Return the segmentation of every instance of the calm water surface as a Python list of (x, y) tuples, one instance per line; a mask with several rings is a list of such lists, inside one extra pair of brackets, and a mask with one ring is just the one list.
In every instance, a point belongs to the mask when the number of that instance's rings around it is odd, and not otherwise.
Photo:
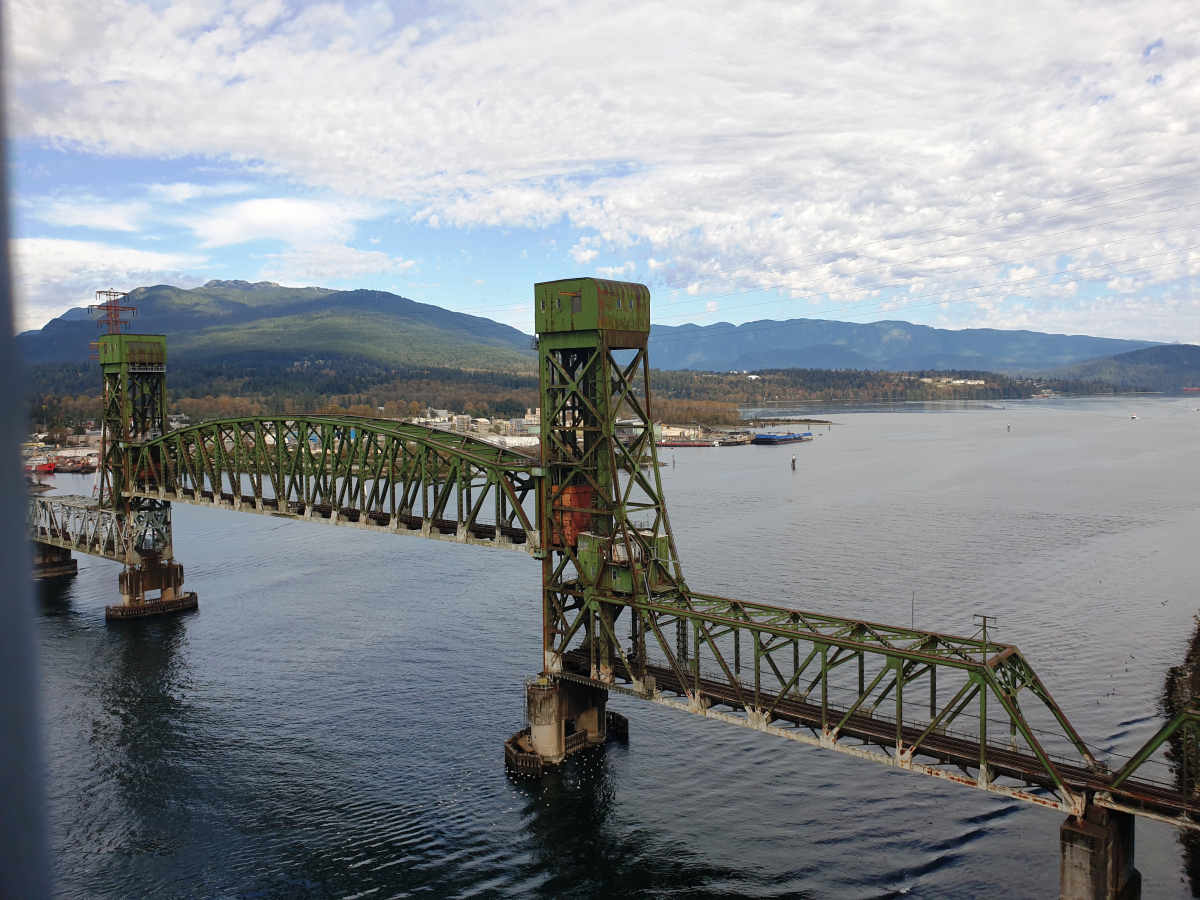
[[(523, 555), (179, 506), (174, 513), (176, 552), (202, 605), (197, 613), (149, 622), (105, 625), (104, 606), (116, 599), (116, 564), (81, 557), (78, 579), (42, 590), (39, 625), (53, 850), (60, 896), (73, 898), (712, 897), (884, 898), (1057, 897), (1059, 814), (623, 698), (611, 702), (630, 719), (630, 742), (574, 757), (558, 774), (519, 783), (504, 774), (502, 741), (522, 724), (522, 679), (539, 668), (538, 566)], [(1161, 398), (1105, 399), (896, 414), (840, 412), (810, 445), (666, 451), (663, 477), (680, 551), (693, 589), (907, 625), (914, 591), (917, 627), (969, 633), (974, 612), (998, 616), (997, 637), (1019, 645), (1086, 740), (1128, 753), (1156, 730), (1165, 673), (1184, 657), (1200, 602), (1200, 403)], [(1191, 897), (1176, 830), (1144, 820), (1136, 827), (1145, 898)], [(58, 476), (61, 490), (84, 493), (85, 479)]]

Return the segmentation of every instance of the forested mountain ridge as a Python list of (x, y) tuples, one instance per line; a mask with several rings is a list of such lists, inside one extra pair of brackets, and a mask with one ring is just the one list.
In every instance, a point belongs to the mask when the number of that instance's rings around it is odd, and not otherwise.
[(1180, 393), (1183, 388), (1200, 387), (1200, 346), (1188, 344), (1171, 344), (1152, 347), (1104, 358), (1090, 360), (1046, 373), (1046, 377), (1102, 381), (1122, 386), (1145, 385), (1166, 393)]
[(765, 320), (735, 326), (725, 322), (708, 325), (654, 326), (649, 345), (651, 362), (656, 368), (716, 371), (797, 368), (871, 369), (889, 371), (954, 370), (983, 370), (1003, 372), (1034, 372), (1154, 346), (1156, 342), (997, 329), (941, 329), (899, 321), (860, 323), (813, 319), (795, 319), (783, 321)]
[[(167, 335), (172, 369), (179, 365), (214, 364), (241, 369), (276, 369), (336, 359), (389, 367), (451, 367), (503, 371), (534, 371), (536, 366), (526, 333), (483, 317), (462, 314), (381, 291), (338, 291), (322, 288), (285, 288), (271, 282), (211, 281), (197, 289), (183, 289), (163, 284), (131, 290), (126, 302), (138, 308), (130, 323), (132, 332)], [(96, 340), (96, 318), (76, 307), (40, 328), (17, 336), (24, 364), (86, 361), (89, 343)]]

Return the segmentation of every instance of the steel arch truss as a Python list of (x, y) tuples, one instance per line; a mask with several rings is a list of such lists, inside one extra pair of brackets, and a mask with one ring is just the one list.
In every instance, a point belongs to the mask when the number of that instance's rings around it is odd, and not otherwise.
[(536, 522), (535, 460), (466, 435), (391, 421), (353, 417), (314, 416), (294, 418), (255, 417), (213, 421), (179, 430), (130, 448), (131, 496), (238, 510), (536, 553), (540, 545)]

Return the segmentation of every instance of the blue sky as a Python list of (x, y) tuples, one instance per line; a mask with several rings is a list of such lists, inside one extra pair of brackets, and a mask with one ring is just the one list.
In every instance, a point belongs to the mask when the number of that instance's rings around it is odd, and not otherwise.
[(10, 6), (10, 109), (20, 327), (36, 327), (102, 288), (165, 282), (192, 287), (213, 278), (386, 290), (531, 329), (531, 283), (580, 274), (644, 281), (653, 288), (655, 322), (672, 325), (804, 316), (866, 320), (895, 318), (947, 327), (1004, 327), (1200, 342), (1200, 158), (1196, 155), (1200, 84), (1200, 28), (1187, 2), (954, 4), (716, 3), (289, 4), (279, 0), (83, 4), (58, 0), (19, 0)]

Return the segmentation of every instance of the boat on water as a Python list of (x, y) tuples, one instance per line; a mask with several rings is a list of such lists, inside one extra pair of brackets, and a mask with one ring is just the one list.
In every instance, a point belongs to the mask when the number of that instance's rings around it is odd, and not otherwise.
[(694, 440), (690, 441), (660, 441), (656, 443), (656, 447), (663, 448), (703, 447), (709, 447), (720, 446), (720, 442), (716, 440)]
[(27, 460), (24, 466), (24, 471), (39, 474), (53, 474), (55, 470), (55, 463), (51, 460), (45, 457), (40, 457)]
[(802, 433), (764, 434), (754, 435), (752, 443), (758, 445), (773, 445), (809, 441), (813, 441), (813, 436), (812, 432), (806, 432)]

